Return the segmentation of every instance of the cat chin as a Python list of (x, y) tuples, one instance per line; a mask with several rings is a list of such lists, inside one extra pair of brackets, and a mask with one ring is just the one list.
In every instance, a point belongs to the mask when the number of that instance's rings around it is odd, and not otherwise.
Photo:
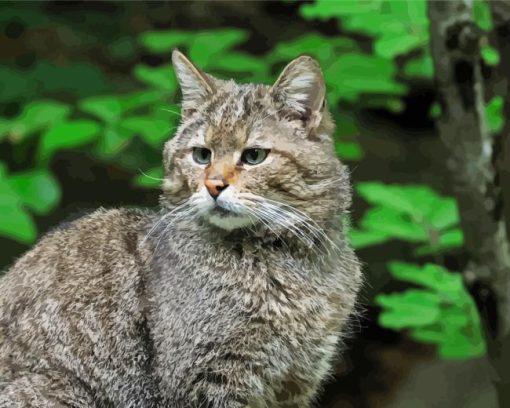
[(232, 230), (249, 226), (253, 224), (253, 220), (248, 217), (240, 215), (227, 216), (211, 215), (208, 219), (210, 223), (218, 227), (228, 231), (232, 231)]

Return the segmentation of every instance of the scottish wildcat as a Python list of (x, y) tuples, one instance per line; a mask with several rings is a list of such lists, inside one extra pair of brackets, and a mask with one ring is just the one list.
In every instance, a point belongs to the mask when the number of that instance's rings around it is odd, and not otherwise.
[(333, 124), (325, 104), (325, 87), (319, 65), (306, 55), (291, 62), (272, 87), (219, 80), (199, 70), (177, 50), (171, 57), (183, 93), (181, 123), (174, 138), (164, 148), (165, 177), (162, 183), (161, 213), (125, 209), (100, 210), (49, 233), (15, 264), (0, 281), (0, 407), (152, 407), (309, 407), (327, 374), (360, 286), (360, 266), (344, 235), (340, 218), (350, 205), (350, 188), (347, 170), (334, 155), (331, 136)]

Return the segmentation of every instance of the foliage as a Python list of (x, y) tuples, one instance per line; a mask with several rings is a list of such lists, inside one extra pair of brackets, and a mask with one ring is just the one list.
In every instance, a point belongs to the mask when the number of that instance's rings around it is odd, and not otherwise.
[(8, 175), (6, 172), (6, 167), (4, 163), (0, 162), (0, 234), (6, 235), (22, 242), (28, 243), (33, 241), (36, 237), (37, 233), (35, 225), (30, 214), (32, 212), (39, 215), (46, 214), (54, 209), (60, 198), (60, 189), (55, 179), (49, 172), (42, 170), (34, 170)]
[(351, 230), (350, 237), (353, 244), (356, 248), (361, 248), (371, 245), (382, 243), (391, 239), (398, 239), (421, 245), (414, 250), (415, 255), (420, 256), (439, 252), (453, 248), (457, 248), (463, 245), (463, 235), (458, 225), (459, 217), (457, 206), (454, 199), (440, 196), (427, 186), (419, 185), (388, 185), (378, 182), (357, 183), (356, 189), (359, 195), (374, 206), (364, 214), (360, 222), (360, 228)]
[(417, 265), (400, 262), (391, 262), (387, 265), (394, 278), (419, 286), (417, 289), (409, 289), (401, 293), (381, 294), (376, 297), (376, 302), (384, 309), (379, 318), (379, 322), (382, 326), (398, 330), (403, 329), (408, 329), (412, 338), (418, 341), (437, 344), (440, 357), (447, 359), (462, 359), (476, 357), (485, 354), (486, 348), (482, 333), (480, 320), (476, 306), (465, 288), (460, 274), (450, 272), (436, 264), (425, 264), (422, 268)]

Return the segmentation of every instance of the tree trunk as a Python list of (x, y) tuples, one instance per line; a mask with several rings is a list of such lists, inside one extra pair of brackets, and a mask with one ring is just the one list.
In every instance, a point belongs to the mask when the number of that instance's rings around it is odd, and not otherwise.
[[(442, 116), (437, 122), (440, 137), (451, 154), (447, 164), (453, 181), (453, 187), (460, 209), (462, 226), (465, 238), (465, 245), (469, 258), (464, 275), (468, 282), (475, 283), (487, 293), (480, 293), (486, 300), (480, 309), (486, 332), (489, 360), (493, 368), (493, 380), (497, 390), (500, 406), (510, 407), (510, 250), (504, 214), (501, 204), (503, 198), (498, 185), (499, 174), (493, 163), (493, 140), (485, 125), (483, 82), (480, 67), (480, 50), (479, 41), (482, 33), (472, 19), (472, 0), (454, 0), (444, 1), (428, 0), (428, 12), (430, 20), (431, 47), (434, 64), (436, 82), (442, 109)], [(490, 297), (495, 298), (494, 307), (489, 304)]]
[(501, 60), (498, 69), (498, 77), (501, 81), (502, 92), (499, 93), (504, 99), (503, 115), (506, 119), (505, 124), (496, 142), (498, 148), (495, 155), (495, 164), (497, 172), (497, 183), (500, 195), (500, 199), (499, 206), (505, 220), (506, 226), (507, 236), (510, 237), (510, 1), (493, 1), (489, 2), (491, 7), (496, 43)]

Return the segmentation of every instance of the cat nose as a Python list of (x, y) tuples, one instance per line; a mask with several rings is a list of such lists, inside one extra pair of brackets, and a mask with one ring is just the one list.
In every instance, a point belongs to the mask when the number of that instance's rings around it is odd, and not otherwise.
[(215, 177), (207, 178), (204, 183), (210, 195), (215, 199), (218, 197), (221, 192), (229, 186), (230, 185), (226, 183), (225, 179), (221, 176), (217, 176)]

